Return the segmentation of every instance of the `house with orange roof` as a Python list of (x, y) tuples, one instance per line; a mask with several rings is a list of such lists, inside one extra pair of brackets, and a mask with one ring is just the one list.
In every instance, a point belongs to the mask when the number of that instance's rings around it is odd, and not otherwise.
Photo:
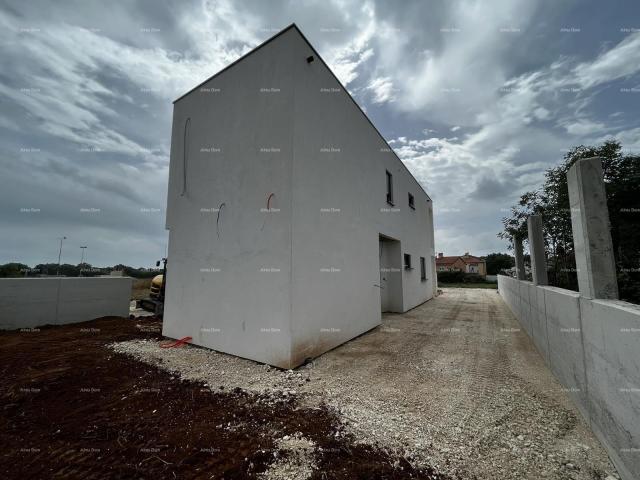
[(461, 256), (444, 256), (443, 253), (438, 253), (436, 260), (436, 269), (438, 272), (451, 271), (461, 271), (467, 273), (477, 274), (483, 277), (486, 277), (486, 263), (484, 259), (471, 255), (467, 252)]

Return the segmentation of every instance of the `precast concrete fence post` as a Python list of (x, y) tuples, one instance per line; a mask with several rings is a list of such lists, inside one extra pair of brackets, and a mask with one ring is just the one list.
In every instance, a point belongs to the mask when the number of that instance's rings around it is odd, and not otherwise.
[(543, 232), (542, 219), (540, 215), (532, 215), (528, 217), (528, 234), (531, 262), (533, 282), (536, 285), (548, 285), (547, 269), (545, 253), (544, 237)]
[(517, 280), (525, 280), (524, 258), (523, 251), (523, 245), (522, 238), (518, 237), (513, 238), (515, 258), (516, 276)]
[(569, 170), (567, 176), (576, 266), (580, 294), (588, 298), (597, 299), (618, 299), (618, 288), (606, 194), (602, 166), (602, 161), (599, 157), (578, 160)]

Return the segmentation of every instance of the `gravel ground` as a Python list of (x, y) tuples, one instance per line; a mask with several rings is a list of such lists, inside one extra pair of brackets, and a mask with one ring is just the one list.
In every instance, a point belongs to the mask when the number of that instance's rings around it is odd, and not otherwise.
[(279, 456), (274, 463), (271, 464), (266, 472), (260, 476), (266, 480), (302, 480), (310, 478), (316, 468), (314, 457), (316, 446), (313, 441), (309, 440), (298, 434), (293, 436), (286, 436), (278, 440), (276, 444), (279, 449)]
[[(326, 404), (338, 411), (348, 431), (365, 442), (405, 456), (417, 466), (432, 465), (442, 472), (462, 478), (501, 479), (614, 479), (618, 477), (603, 448), (593, 435), (561, 386), (555, 379), (496, 291), (479, 289), (444, 289), (442, 295), (404, 314), (385, 314), (381, 326), (294, 371), (284, 371), (229, 355), (191, 346), (178, 349), (160, 349), (156, 340), (140, 340), (111, 344), (112, 349), (175, 373), (185, 379), (203, 381), (213, 390), (240, 388), (255, 393), (277, 393), (277, 397), (292, 396), (304, 406)], [(313, 464), (307, 450), (303, 449), (309, 460), (300, 462), (299, 455), (285, 456), (294, 460), (276, 464), (284, 478), (289, 468), (311, 469)]]

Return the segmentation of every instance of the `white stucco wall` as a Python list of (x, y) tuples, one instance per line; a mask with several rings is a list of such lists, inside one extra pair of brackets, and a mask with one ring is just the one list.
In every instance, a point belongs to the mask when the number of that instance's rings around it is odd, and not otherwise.
[[(431, 203), (429, 198), (324, 64), (318, 58), (302, 37), (295, 37), (295, 68), (293, 195), (293, 273), (292, 294), (293, 362), (297, 363), (336, 346), (378, 325), (381, 320), (379, 254), (379, 233), (400, 241), (397, 264), (402, 266), (402, 255), (408, 252), (412, 257), (412, 270), (402, 270), (402, 298), (398, 310), (405, 311), (422, 303), (433, 296), (431, 260), (433, 254), (432, 231), (430, 223)], [(386, 170), (393, 174), (394, 207), (386, 203)], [(420, 281), (420, 256), (424, 257), (428, 281)], [(414, 195), (415, 211), (408, 206), (408, 192)], [(304, 60), (312, 54), (317, 57), (309, 64)]]
[[(194, 343), (288, 369), (380, 324), (379, 233), (400, 240), (398, 265), (404, 252), (412, 255), (413, 271), (402, 271), (401, 312), (432, 298), (435, 286), (432, 271), (433, 246), (432, 207), (429, 198), (294, 27), (175, 103), (166, 227), (170, 229), (167, 289), (163, 334), (176, 338), (191, 336)], [(395, 209), (386, 203), (385, 169), (393, 173)], [(184, 189), (184, 127), (188, 117), (191, 121), (187, 138), (187, 183)], [(425, 257), (428, 281), (420, 281), (420, 256)], [(408, 207), (408, 192), (414, 194), (416, 210)], [(267, 199), (271, 196), (270, 211), (266, 211)], [(315, 62), (305, 60), (312, 54)]]
[[(291, 186), (293, 83), (291, 42), (271, 42), (174, 104), (173, 124), (167, 216), (167, 227), (170, 231), (163, 335), (175, 338), (191, 336), (195, 344), (276, 365), (288, 364), (290, 349)], [(183, 195), (183, 173), (184, 126), (187, 118), (191, 118), (188, 137), (187, 188)], [(264, 213), (270, 193), (276, 194), (269, 205), (280, 212)], [(294, 35), (293, 30), (282, 35)]]

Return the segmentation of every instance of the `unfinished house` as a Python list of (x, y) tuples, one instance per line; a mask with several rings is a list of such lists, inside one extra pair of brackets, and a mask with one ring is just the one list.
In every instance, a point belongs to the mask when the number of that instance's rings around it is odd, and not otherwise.
[(432, 298), (436, 290), (432, 201), (297, 27), (290, 26), (175, 101), (174, 106), (166, 227), (170, 232), (163, 334), (172, 338), (192, 337), (192, 343), (283, 368), (293, 368), (381, 324), (381, 312), (404, 312)]

